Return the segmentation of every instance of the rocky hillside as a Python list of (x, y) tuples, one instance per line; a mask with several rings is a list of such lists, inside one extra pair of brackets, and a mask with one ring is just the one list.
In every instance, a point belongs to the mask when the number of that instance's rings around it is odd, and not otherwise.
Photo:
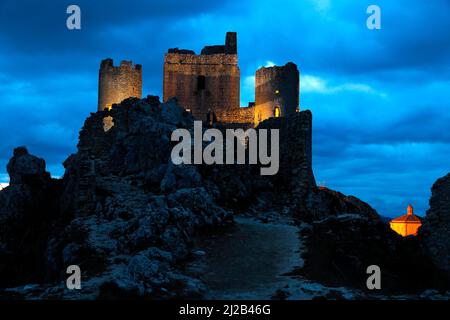
[[(81, 129), (77, 151), (64, 162), (65, 172), (63, 179), (51, 179), (45, 168), (44, 160), (29, 154), (25, 147), (16, 148), (8, 166), (11, 185), (0, 193), (0, 288), (11, 288), (2, 291), (0, 295), (21, 298), (45, 298), (86, 299), (127, 297), (162, 298), (201, 298), (207, 289), (202, 282), (183, 273), (180, 264), (192, 255), (192, 245), (198, 235), (209, 235), (232, 223), (234, 214), (247, 214), (268, 223), (283, 217), (300, 227), (307, 244), (303, 275), (333, 284), (355, 286), (360, 282), (365, 265), (379, 258), (385, 261), (393, 257), (391, 271), (397, 273), (402, 265), (394, 258), (403, 242), (391, 232), (369, 205), (356, 198), (316, 186), (311, 165), (310, 140), (312, 116), (309, 111), (300, 112), (288, 118), (270, 119), (260, 124), (261, 128), (280, 128), (280, 173), (275, 176), (260, 176), (259, 165), (173, 165), (169, 158), (174, 143), (170, 141), (171, 133), (178, 128), (193, 130), (193, 117), (174, 102), (160, 103), (158, 98), (150, 96), (144, 99), (128, 99), (108, 110), (91, 114)], [(428, 248), (448, 248), (448, 218), (444, 188), (438, 184), (432, 198), (426, 241)], [(83, 291), (65, 289), (66, 267), (74, 264), (81, 267), (83, 278)], [(217, 123), (216, 129), (226, 129)], [(444, 219), (444, 224), (435, 223)]]
[(12, 185), (1, 192), (0, 227), (9, 231), (0, 233), (1, 253), (7, 262), (1, 265), (0, 274), (1, 287), (38, 283), (30, 293), (19, 290), (18, 294), (47, 297), (71, 297), (76, 291), (64, 290), (63, 284), (54, 286), (66, 277), (65, 268), (73, 263), (80, 266), (84, 276), (83, 298), (95, 298), (105, 296), (142, 296), (168, 298), (175, 296), (194, 297), (200, 296), (204, 290), (202, 284), (176, 271), (176, 263), (189, 255), (189, 244), (193, 235), (204, 230), (209, 231), (233, 221), (231, 213), (216, 205), (215, 185), (206, 186), (196, 166), (174, 166), (168, 163), (171, 149), (170, 134), (178, 127), (191, 128), (193, 118), (173, 102), (161, 104), (154, 97), (141, 100), (127, 100), (118, 108), (93, 114), (86, 121), (80, 133), (78, 152), (67, 159), (64, 164), (66, 171), (62, 181), (51, 180), (45, 170), (45, 161), (28, 154), (24, 147), (16, 149), (8, 166)]
[(450, 279), (450, 173), (445, 176), (437, 180), (433, 185), (431, 190), (432, 194), (429, 202), (430, 207), (426, 214), (426, 218), (420, 232), (421, 236), (423, 236), (426, 248), (438, 268), (446, 272), (449, 279)]

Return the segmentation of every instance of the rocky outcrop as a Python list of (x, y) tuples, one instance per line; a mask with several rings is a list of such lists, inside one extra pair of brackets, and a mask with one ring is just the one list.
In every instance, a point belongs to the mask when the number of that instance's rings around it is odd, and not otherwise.
[(306, 221), (316, 221), (330, 216), (334, 216), (342, 214), (355, 214), (363, 218), (377, 223), (381, 222), (380, 217), (374, 209), (368, 204), (353, 196), (347, 196), (339, 192), (323, 187), (317, 187), (310, 194), (310, 199), (307, 214), (303, 220)]
[(45, 161), (28, 153), (26, 147), (19, 147), (14, 150), (13, 156), (7, 165), (7, 169), (10, 176), (10, 185), (0, 192), (0, 286), (11, 285), (21, 281), (23, 282), (34, 281), (42, 277), (44, 270), (44, 260), (41, 255), (45, 249), (47, 236), (51, 227), (48, 223), (58, 210), (56, 201), (59, 188), (59, 182), (51, 179), (49, 174), (45, 169)]
[[(389, 294), (411, 293), (418, 294), (429, 288), (436, 288), (443, 289), (448, 288), (448, 284), (442, 274), (434, 267), (428, 254), (424, 252), (421, 239), (416, 237), (403, 238), (394, 232), (369, 205), (354, 197), (345, 195), (322, 187), (313, 192), (311, 197), (313, 205), (311, 210), (303, 221), (301, 234), (306, 243), (306, 252), (303, 256), (306, 265), (297, 272), (309, 279), (313, 279), (330, 286), (349, 286), (366, 291), (367, 267), (371, 265), (376, 265), (380, 267), (382, 272), (382, 290), (378, 293)], [(444, 244), (447, 238), (443, 237), (439, 239)]]
[[(81, 128), (77, 152), (64, 161), (65, 173), (61, 180), (50, 179), (43, 160), (31, 155), (22, 147), (16, 149), (8, 167), (11, 183), (0, 195), (0, 287), (14, 287), (0, 293), (10, 297), (84, 299), (136, 297), (161, 298), (200, 298), (207, 289), (199, 280), (183, 274), (180, 264), (191, 255), (192, 243), (200, 233), (208, 234), (233, 222), (233, 215), (243, 213), (261, 218), (265, 222), (282, 217), (300, 226), (305, 242), (305, 265), (300, 274), (335, 285), (359, 285), (366, 278), (365, 269), (369, 264), (381, 264), (393, 277), (395, 285), (404, 285), (416, 270), (425, 274), (434, 272), (426, 260), (415, 253), (420, 246), (416, 239), (405, 241), (393, 233), (370, 206), (356, 198), (316, 186), (311, 164), (311, 136), (312, 114), (307, 110), (285, 118), (269, 119), (261, 123), (259, 128), (280, 130), (280, 171), (276, 176), (260, 176), (260, 165), (173, 165), (169, 158), (173, 145), (171, 134), (177, 128), (193, 129), (193, 117), (173, 100), (161, 104), (156, 96), (143, 99), (130, 98), (108, 110), (92, 113)], [(429, 252), (433, 253), (437, 265), (447, 267), (440, 256), (448, 247), (448, 179), (435, 185), (424, 233)], [(69, 290), (65, 288), (66, 268), (70, 265), (78, 265), (82, 271), (83, 291)], [(417, 289), (430, 284), (426, 278)]]
[(44, 183), (48, 181), (50, 177), (49, 173), (45, 171), (45, 161), (42, 159), (29, 154), (26, 147), (19, 147), (14, 150), (13, 156), (7, 165), (7, 170), (10, 177), (10, 185), (24, 185), (28, 184), (33, 180), (38, 181)]
[[(61, 199), (64, 214), (73, 218), (63, 232), (64, 236), (58, 235), (52, 238), (48, 253), (49, 265), (58, 266), (59, 271), (69, 264), (76, 264), (87, 271), (91, 282), (96, 284), (98, 296), (105, 295), (104, 288), (109, 288), (117, 295), (126, 295), (132, 285), (134, 292), (141, 296), (170, 298), (175, 296), (198, 297), (204, 289), (200, 284), (177, 271), (176, 264), (188, 255), (192, 237), (201, 230), (220, 226), (229, 223), (233, 217), (228, 212), (216, 205), (215, 196), (203, 183), (203, 179), (197, 167), (187, 165), (175, 166), (170, 162), (171, 134), (176, 128), (192, 128), (193, 118), (173, 101), (163, 104), (153, 97), (143, 99), (127, 99), (119, 106), (113, 106), (112, 110), (95, 113), (88, 118), (80, 133), (78, 152), (65, 162), (64, 190)], [(108, 117), (110, 123), (106, 129), (103, 120)], [(123, 289), (121, 283), (127, 283), (127, 287)]]
[[(10, 187), (0, 193), (2, 213), (1, 228), (7, 228), (6, 219), (8, 214), (19, 228), (31, 228), (33, 224), (17, 215), (34, 217), (50, 227), (47, 231), (37, 229), (42, 239), (36, 252), (43, 257), (38, 263), (40, 271), (31, 279), (22, 279), (2, 284), (10, 286), (34, 282), (47, 283), (28, 292), (22, 288), (8, 291), (10, 295), (32, 295), (41, 297), (92, 298), (133, 295), (159, 298), (184, 297), (198, 297), (205, 289), (197, 280), (189, 278), (178, 271), (177, 264), (189, 255), (192, 238), (196, 233), (230, 223), (233, 215), (216, 204), (216, 188), (213, 182), (206, 184), (198, 168), (194, 166), (173, 166), (170, 161), (171, 133), (175, 128), (192, 128), (193, 118), (173, 101), (162, 105), (155, 96), (144, 99), (129, 99), (107, 111), (96, 112), (89, 117), (81, 130), (77, 153), (69, 157), (64, 163), (66, 170), (57, 193), (49, 203), (58, 204), (50, 210), (41, 205), (50, 194), (48, 186), (51, 180), (46, 172), (43, 160), (30, 155), (22, 148), (17, 149), (8, 167), (12, 182)], [(70, 265), (78, 265), (82, 269), (84, 288), (81, 295), (65, 289), (63, 285), (53, 285), (65, 279), (65, 270)], [(22, 245), (19, 233), (10, 233), (9, 246), (2, 246), (4, 253)], [(31, 268), (35, 268), (37, 264), (26, 259)], [(8, 275), (5, 269), (0, 279), (7, 279)], [(5, 268), (13, 266), (8, 261)]]
[(448, 278), (450, 279), (450, 173), (445, 176), (437, 180), (433, 185), (431, 190), (432, 194), (429, 202), (430, 207), (426, 214), (423, 224), (420, 230), (420, 236), (423, 237), (427, 252), (432, 257), (433, 261), (437, 267), (447, 273)]

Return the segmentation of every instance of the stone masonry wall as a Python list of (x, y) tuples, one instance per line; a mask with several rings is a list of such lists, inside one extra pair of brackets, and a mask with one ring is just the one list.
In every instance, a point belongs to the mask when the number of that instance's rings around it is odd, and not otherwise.
[(251, 124), (253, 127), (254, 119), (254, 115), (255, 107), (239, 107), (241, 108), (230, 110), (219, 110), (215, 112), (218, 122), (226, 123), (247, 124)]
[(258, 123), (275, 115), (275, 107), (279, 107), (281, 112), (281, 116), (287, 116), (293, 114), (299, 110), (299, 72), (296, 65), (290, 62), (283, 66), (277, 66), (266, 68), (264, 67), (257, 70), (255, 80), (255, 123)]
[(171, 98), (176, 97), (179, 104), (192, 112), (193, 116), (198, 119), (205, 120), (209, 111), (221, 111), (238, 110), (240, 103), (240, 71), (238, 66), (236, 41), (234, 33), (227, 33), (227, 45), (205, 47), (200, 55), (196, 55), (193, 51), (187, 50), (170, 49), (168, 53), (165, 54), (163, 88), (163, 98), (165, 102)]
[(258, 125), (257, 129), (279, 129), (280, 136), (279, 153), (280, 166), (278, 174), (273, 176), (273, 182), (275, 187), (281, 190), (287, 190), (298, 203), (298, 207), (301, 208), (305, 205), (306, 199), (316, 185), (312, 167), (312, 113), (308, 110), (299, 112), (280, 118), (271, 118), (264, 121)]
[(99, 81), (98, 110), (101, 111), (115, 103), (119, 103), (125, 99), (132, 97), (141, 98), (142, 94), (142, 68), (140, 64), (135, 65), (130, 61), (122, 61), (120, 66), (113, 66), (113, 59), (106, 59), (102, 61), (99, 72)]

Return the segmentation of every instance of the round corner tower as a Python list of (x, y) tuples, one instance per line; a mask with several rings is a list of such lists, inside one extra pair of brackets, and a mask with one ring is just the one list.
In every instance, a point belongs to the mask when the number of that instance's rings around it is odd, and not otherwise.
[(131, 61), (121, 61), (120, 66), (113, 66), (113, 59), (106, 59), (101, 62), (99, 73), (98, 111), (100, 111), (110, 107), (115, 103), (119, 103), (125, 99), (132, 97), (141, 98), (142, 94), (142, 66), (138, 64), (134, 65)]
[(282, 117), (299, 112), (299, 71), (295, 63), (289, 62), (285, 66), (262, 67), (256, 71), (255, 84), (255, 124), (271, 117)]

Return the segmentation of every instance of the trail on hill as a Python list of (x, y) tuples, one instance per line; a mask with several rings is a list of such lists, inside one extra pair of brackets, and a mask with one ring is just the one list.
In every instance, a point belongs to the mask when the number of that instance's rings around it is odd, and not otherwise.
[(295, 280), (284, 274), (303, 264), (299, 254), (300, 242), (297, 228), (286, 224), (263, 223), (247, 217), (236, 217), (235, 225), (225, 232), (208, 238), (198, 243), (197, 253), (199, 257), (187, 265), (187, 271), (200, 277), (208, 287), (209, 291), (206, 298), (211, 299), (270, 299), (275, 292)]

